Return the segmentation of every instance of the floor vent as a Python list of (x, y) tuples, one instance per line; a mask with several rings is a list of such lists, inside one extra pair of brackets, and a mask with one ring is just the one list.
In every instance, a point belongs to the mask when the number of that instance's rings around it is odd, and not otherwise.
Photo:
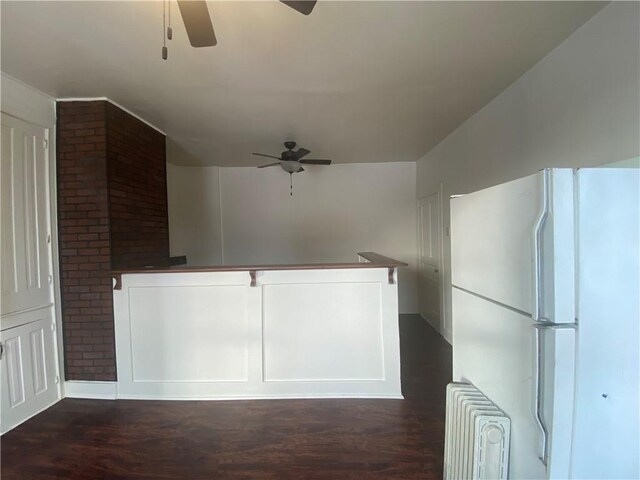
[(446, 422), (445, 443), (444, 480), (483, 479), (507, 479), (510, 435), (510, 420), (502, 411), (473, 385), (462, 383), (451, 383), (447, 386), (446, 401)]

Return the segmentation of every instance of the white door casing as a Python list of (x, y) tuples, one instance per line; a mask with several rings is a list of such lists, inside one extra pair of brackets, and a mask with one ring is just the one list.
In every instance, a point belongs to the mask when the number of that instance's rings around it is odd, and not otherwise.
[(419, 283), (420, 313), (422, 317), (429, 321), (441, 331), (443, 330), (442, 319), (442, 283), (441, 279), (442, 251), (440, 192), (436, 192), (419, 200), (417, 209), (418, 213), (419, 271)]
[(0, 268), (1, 272), (0, 340), (3, 352), (1, 361), (0, 386), (2, 401), (0, 408), (0, 431), (4, 433), (49, 406), (60, 398), (55, 315), (52, 273), (53, 269), (49, 185), (49, 129), (2, 113), (1, 129), (2, 141), (0, 178), (2, 203), (0, 240), (1, 244)]

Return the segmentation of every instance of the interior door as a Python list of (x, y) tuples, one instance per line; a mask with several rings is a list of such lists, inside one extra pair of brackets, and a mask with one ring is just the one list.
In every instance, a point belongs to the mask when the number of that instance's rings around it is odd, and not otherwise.
[(2, 113), (1, 122), (1, 135), (2, 145), (0, 157), (1, 211), (0, 227), (1, 249), (0, 264), (1, 288), (0, 329), (0, 393), (2, 400), (0, 407), (0, 431), (5, 432), (56, 401), (60, 395), (58, 384), (57, 349), (54, 331), (56, 327), (53, 304), (52, 273), (52, 258), (50, 234), (48, 129)]
[(1, 372), (2, 378), (1, 399), (2, 405), (1, 428), (2, 434), (35, 414), (45, 409), (58, 400), (57, 377), (56, 373), (55, 330), (53, 320), (46, 312), (42, 312), (40, 319), (20, 326), (1, 331), (2, 353)]
[(437, 326), (440, 322), (441, 298), (440, 283), (441, 251), (440, 212), (440, 193), (436, 192), (419, 200), (418, 204), (419, 242), (419, 273), (420, 295), (420, 315)]
[(2, 300), (1, 315), (51, 305), (49, 238), (48, 217), (48, 137), (48, 130), (13, 117), (3, 114), (1, 126), (2, 144), (1, 162), (2, 208), (2, 254), (1, 259), (2, 281)]

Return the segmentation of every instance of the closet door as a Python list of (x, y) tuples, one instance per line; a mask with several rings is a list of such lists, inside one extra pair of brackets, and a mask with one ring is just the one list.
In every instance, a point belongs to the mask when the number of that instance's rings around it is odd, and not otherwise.
[(1, 372), (1, 400), (0, 431), (4, 433), (34, 415), (47, 408), (59, 399), (56, 357), (53, 320), (49, 315), (40, 313), (42, 318), (20, 326), (1, 331), (0, 338), (2, 351)]
[(2, 113), (1, 122), (0, 183), (1, 193), (0, 230), (0, 274), (1, 278), (0, 317), (0, 431), (5, 432), (59, 400), (58, 374), (53, 301), (49, 198), (48, 129)]
[(52, 297), (50, 266), (50, 244), (48, 214), (48, 129), (2, 114), (1, 134), (2, 138), (1, 167), (1, 199), (2, 209), (1, 232), (2, 249), (1, 262), (2, 304), (0, 312), (3, 315), (52, 305)]

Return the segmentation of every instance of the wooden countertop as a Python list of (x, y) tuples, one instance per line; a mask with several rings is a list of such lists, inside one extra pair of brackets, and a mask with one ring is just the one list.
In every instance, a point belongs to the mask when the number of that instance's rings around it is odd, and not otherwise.
[(368, 261), (364, 262), (340, 263), (322, 263), (288, 264), (248, 265), (199, 266), (187, 266), (181, 265), (170, 267), (156, 267), (112, 270), (112, 274), (116, 281), (115, 290), (120, 289), (121, 285), (121, 274), (174, 273), (215, 272), (225, 272), (246, 271), (251, 273), (252, 285), (255, 285), (255, 272), (271, 270), (306, 270), (329, 269), (389, 268), (389, 277), (391, 282), (393, 274), (393, 270), (398, 267), (406, 266), (409, 264), (372, 252), (359, 252), (358, 255)]

